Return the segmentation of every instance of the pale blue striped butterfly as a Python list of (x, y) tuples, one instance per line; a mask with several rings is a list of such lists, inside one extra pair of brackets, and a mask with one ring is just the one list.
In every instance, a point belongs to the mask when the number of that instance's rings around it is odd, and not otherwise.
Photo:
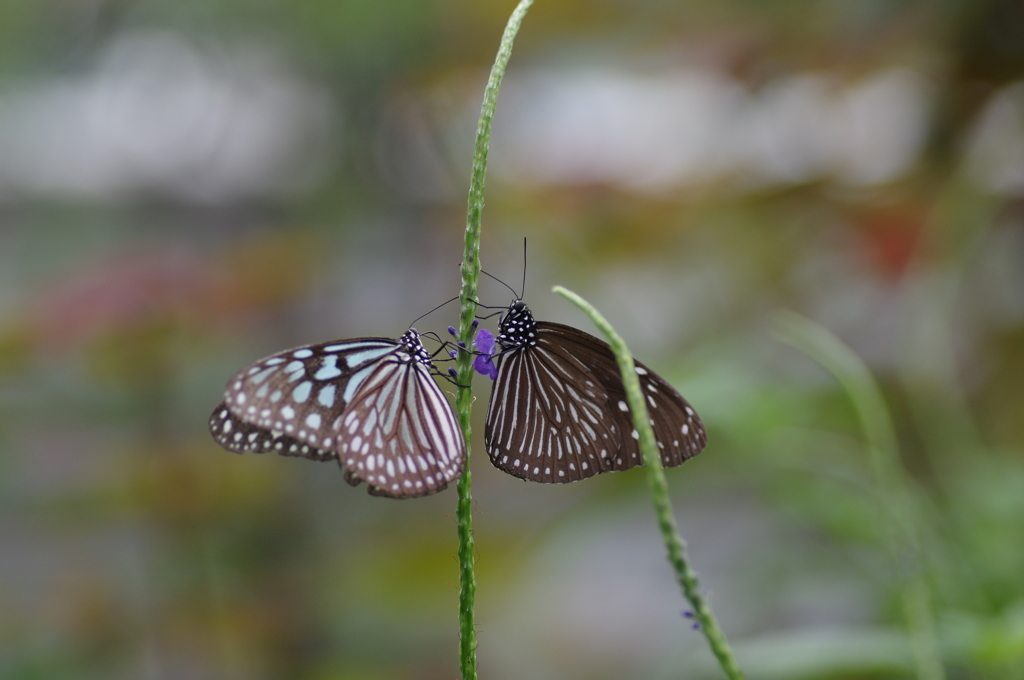
[(460, 426), (445, 396), (432, 377), (432, 358), (415, 330), (410, 328), (399, 340), (378, 337), (356, 338), (303, 346), (271, 355), (238, 372), (228, 383), (222, 403), (214, 411), (208, 424), (215, 440), (230, 452), (270, 452), (322, 461), (336, 459), (344, 470), (345, 481), (354, 486), (366, 481), (370, 495), (405, 498), (428, 495), (441, 490), (461, 475), (466, 459), (466, 445)]

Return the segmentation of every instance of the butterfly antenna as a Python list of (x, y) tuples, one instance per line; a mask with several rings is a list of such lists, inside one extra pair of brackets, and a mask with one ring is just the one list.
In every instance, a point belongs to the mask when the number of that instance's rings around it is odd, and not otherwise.
[(483, 270), (481, 270), (482, 273), (505, 286), (507, 288), (516, 296), (516, 299), (521, 299), (521, 297), (513, 288), (503, 281), (492, 275)]
[(408, 327), (411, 328), (421, 319), (427, 316), (448, 304), (460, 298), (456, 296), (436, 307), (424, 314), (414, 320)]
[(422, 338), (423, 337), (428, 337), (442, 344), (443, 345), (447, 344), (437, 333), (430, 331), (432, 332), (427, 332), (420, 334)]
[(527, 264), (527, 240), (524, 236), (524, 267), (523, 272), (522, 293), (518, 299), (522, 300), (525, 293), (525, 287)]

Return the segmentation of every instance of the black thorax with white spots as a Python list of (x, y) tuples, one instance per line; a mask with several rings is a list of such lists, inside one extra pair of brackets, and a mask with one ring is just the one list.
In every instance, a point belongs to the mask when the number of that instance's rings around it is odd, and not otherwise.
[(410, 328), (407, 332), (402, 335), (398, 343), (411, 355), (413, 359), (427, 366), (428, 368), (432, 366), (431, 355), (422, 344), (418, 332), (414, 329)]
[(522, 300), (515, 300), (509, 307), (507, 313), (502, 317), (499, 327), (499, 333), (496, 339), (503, 349), (507, 350), (525, 347), (534, 347), (537, 343), (537, 324), (530, 310)]

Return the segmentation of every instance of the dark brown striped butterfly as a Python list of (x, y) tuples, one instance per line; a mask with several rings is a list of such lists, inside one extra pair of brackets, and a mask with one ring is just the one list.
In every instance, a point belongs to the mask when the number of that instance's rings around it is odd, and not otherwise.
[[(497, 342), (501, 349), (490, 366), (491, 343), (478, 335), (476, 369), (495, 379), (486, 416), (485, 447), (494, 466), (521, 479), (545, 483), (566, 483), (610, 471), (623, 470), (643, 464), (618, 365), (609, 344), (580, 330), (562, 324), (536, 321), (525, 303), (517, 297), (501, 318)], [(693, 408), (671, 385), (640, 362), (635, 363), (664, 466), (673, 467), (698, 454), (706, 445), (706, 430)]]
[(413, 328), (398, 340), (376, 337), (339, 340), (295, 348), (266, 357), (236, 374), (227, 384), (223, 402), (215, 409), (209, 421), (210, 433), (221, 446), (232, 452), (276, 453), (322, 461), (337, 460), (343, 469), (345, 481), (354, 486), (366, 481), (369, 494), (397, 498), (424, 496), (441, 490), (461, 475), (467, 457), (463, 433), (445, 397), (432, 376), (433, 360)]

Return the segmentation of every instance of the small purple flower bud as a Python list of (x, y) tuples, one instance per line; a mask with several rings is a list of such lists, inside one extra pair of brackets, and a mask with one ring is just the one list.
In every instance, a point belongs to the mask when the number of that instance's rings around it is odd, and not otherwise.
[(448, 326), (448, 332), (453, 336), (457, 336), (457, 330), (452, 326)]
[(457, 357), (457, 353), (455, 350), (451, 350), (448, 354), (452, 357), (450, 358), (456, 359)]
[(475, 319), (472, 321), (471, 328), (475, 330), (479, 325), (479, 321), (476, 319)]
[(457, 373), (455, 369), (453, 368), (449, 368), (448, 371), (449, 375), (453, 377), (457, 377)]
[(459, 347), (465, 349), (466, 347), (466, 346), (465, 342), (461, 341), (458, 341), (457, 344)]
[(693, 625), (691, 626), (693, 630), (700, 630), (701, 627), (699, 623), (693, 623)]
[(695, 616), (693, 612), (687, 610), (683, 610), (682, 615), (686, 618), (691, 619)]

